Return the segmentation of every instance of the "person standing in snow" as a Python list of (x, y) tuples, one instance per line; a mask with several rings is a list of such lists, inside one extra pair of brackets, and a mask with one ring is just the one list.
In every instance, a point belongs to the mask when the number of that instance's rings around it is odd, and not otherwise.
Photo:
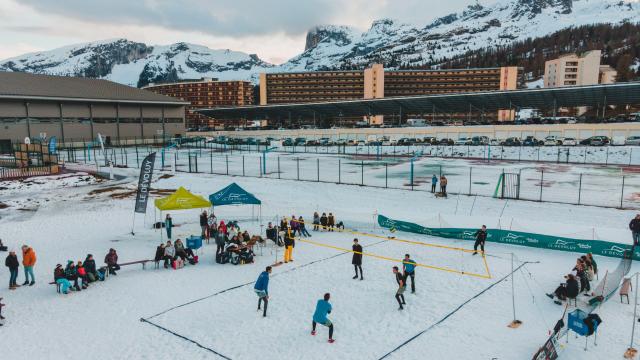
[(284, 234), (284, 242), (285, 246), (284, 261), (286, 263), (291, 262), (293, 261), (292, 257), (293, 251), (294, 246), (295, 248), (295, 239), (293, 235), (289, 229), (285, 229)]
[(265, 270), (259, 276), (255, 284), (254, 289), (255, 292), (259, 298), (258, 307), (258, 312), (261, 308), (262, 301), (264, 303), (263, 317), (266, 317), (268, 303), (269, 297), (268, 293), (269, 275), (272, 270), (271, 266), (267, 266)]
[(335, 222), (335, 218), (333, 214), (330, 212), (327, 218), (327, 225), (329, 229), (329, 231), (334, 231)]
[(330, 293), (325, 293), (323, 299), (317, 300), (316, 308), (312, 320), (312, 330), (311, 335), (316, 336), (316, 326), (318, 323), (329, 328), (329, 338), (328, 342), (332, 344), (335, 340), (333, 338), (333, 333), (334, 327), (331, 321), (326, 316), (332, 312), (332, 306), (329, 302), (330, 298)]
[(172, 230), (173, 226), (172, 219), (170, 215), (171, 214), (167, 214), (165, 220), (165, 227), (168, 240), (169, 239), (171, 239), (172, 235)]
[(406, 287), (407, 281), (407, 280), (410, 276), (411, 280), (411, 293), (415, 293), (415, 269), (416, 265), (417, 265), (415, 261), (411, 259), (409, 254), (405, 254), (405, 257), (403, 261), (404, 283)]
[(438, 182), (438, 179), (436, 175), (434, 173), (431, 180), (431, 193), (435, 193), (436, 189), (436, 186)]
[(640, 214), (637, 214), (634, 219), (633, 218), (629, 224), (629, 228), (631, 231), (634, 245), (638, 245), (640, 242)]
[(206, 240), (207, 236), (208, 218), (206, 210), (204, 210), (201, 214), (199, 219), (199, 223), (201, 228), (201, 237)]
[(403, 310), (403, 305), (406, 305), (405, 299), (403, 294), (406, 289), (406, 284), (405, 280), (406, 278), (399, 272), (399, 268), (396, 266), (393, 267), (393, 272), (395, 276), (396, 281), (398, 285), (398, 289), (396, 293), (395, 297), (399, 305), (399, 310)]
[(352, 251), (353, 251), (352, 264), (354, 265), (355, 273), (355, 277), (354, 275), (353, 279), (357, 279), (358, 277), (358, 268), (360, 271), (360, 280), (363, 280), (362, 263), (362, 258), (363, 254), (362, 253), (363, 249), (361, 245), (358, 243), (358, 239), (357, 238), (353, 240)]
[[(22, 261), (24, 269), (25, 277), (25, 281), (22, 285), (26, 285), (33, 286), (35, 283), (35, 279), (33, 271), (33, 268), (36, 262), (36, 255), (33, 249), (26, 245), (22, 246), (23, 257), (23, 261)], [(30, 277), (31, 279), (30, 283), (29, 281)]]
[(476, 239), (474, 245), (474, 251), (472, 255), (476, 255), (478, 246), (480, 246), (483, 255), (485, 250), (484, 247), (487, 236), (487, 230), (486, 225), (482, 225), (481, 229), (480, 229), (475, 233), (475, 237)]
[(296, 232), (300, 233), (299, 227), (300, 225), (298, 221), (295, 216), (293, 214), (289, 224), (291, 230), (292, 236), (296, 236)]
[[(5, 317), (2, 316), (2, 308), (6, 305), (0, 302), (0, 320), (5, 320)], [(4, 298), (0, 297), (0, 301), (2, 301), (2, 299)], [(1, 326), (4, 324), (0, 323), (0, 327)]]
[(19, 262), (16, 254), (14, 250), (11, 250), (5, 260), (5, 264), (9, 269), (10, 274), (9, 289), (14, 290), (21, 285), (17, 285), (17, 279), (19, 267)]
[(320, 217), (318, 213), (319, 212), (314, 212), (313, 217), (313, 231), (318, 231), (319, 229), (320, 221)]
[(440, 188), (441, 194), (445, 197), (447, 197), (447, 189), (448, 179), (444, 176), (446, 175), (441, 175), (440, 180)]

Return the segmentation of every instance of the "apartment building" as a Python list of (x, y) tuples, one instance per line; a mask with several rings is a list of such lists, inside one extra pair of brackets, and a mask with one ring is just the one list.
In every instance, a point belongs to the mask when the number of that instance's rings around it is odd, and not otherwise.
[(601, 50), (595, 50), (580, 54), (567, 54), (556, 59), (545, 61), (544, 87), (555, 87), (581, 85), (609, 84), (614, 83), (617, 74), (616, 70), (607, 65), (600, 65), (601, 55)]
[(213, 78), (204, 78), (195, 80), (182, 80), (178, 82), (157, 84), (148, 84), (144, 89), (160, 94), (165, 95), (191, 103), (186, 109), (186, 126), (189, 128), (222, 126), (222, 123), (193, 111), (194, 109), (219, 107), (224, 106), (237, 106), (250, 105), (254, 104), (253, 87), (251, 83), (247, 81), (219, 81)]

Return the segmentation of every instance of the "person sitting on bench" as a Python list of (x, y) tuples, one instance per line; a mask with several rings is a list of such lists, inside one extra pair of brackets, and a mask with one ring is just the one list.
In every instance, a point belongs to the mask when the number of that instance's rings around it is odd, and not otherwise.
[(183, 261), (186, 261), (187, 255), (184, 245), (180, 239), (177, 239), (174, 245), (175, 251), (175, 256), (176, 258), (180, 257)]
[(164, 263), (164, 267), (168, 269), (171, 262), (171, 261), (175, 260), (175, 249), (172, 244), (171, 241), (167, 241), (166, 245), (164, 249), (164, 257), (163, 255)]
[(55, 269), (54, 270), (54, 280), (56, 284), (60, 287), (60, 292), (64, 294), (68, 294), (68, 290), (71, 285), (69, 281), (67, 280), (65, 276), (65, 272), (61, 264), (57, 264)]
[(73, 289), (74, 287), (76, 291), (81, 291), (81, 289), (78, 283), (78, 274), (75, 265), (73, 261), (69, 260), (66, 268), (64, 272), (65, 274), (65, 278), (71, 282), (72, 280), (73, 282)]
[(245, 242), (249, 242), (251, 239), (251, 237), (247, 230), (245, 230), (242, 234), (242, 241)]
[[(552, 299), (555, 297), (562, 301), (566, 300), (567, 298), (572, 299), (576, 298), (579, 293), (580, 289), (580, 285), (578, 281), (573, 274), (569, 274), (565, 276), (566, 282), (562, 284), (560, 284), (553, 294), (545, 294)], [(559, 304), (559, 301), (553, 301)]]
[(272, 240), (276, 245), (281, 246), (282, 246), (280, 242), (278, 240), (278, 234), (277, 229), (273, 226), (271, 222), (269, 222), (266, 231), (266, 235), (267, 239)]
[(84, 268), (87, 274), (89, 282), (94, 282), (99, 280), (102, 281), (104, 280), (104, 274), (103, 272), (101, 273), (97, 270), (94, 258), (93, 258), (92, 254), (88, 254), (85, 260), (84, 264)]
[(232, 237), (231, 238), (230, 243), (232, 244), (239, 245), (237, 246), (241, 245), (241, 243), (240, 239), (237, 235)]
[(159, 265), (159, 263), (164, 257), (165, 244), (164, 243), (160, 243), (160, 245), (156, 248), (156, 252), (154, 257), (154, 261), (157, 268)]
[(108, 253), (105, 257), (105, 262), (107, 265), (109, 272), (110, 275), (117, 275), (115, 271), (120, 270), (120, 266), (118, 264), (118, 257), (117, 253), (115, 249), (111, 248)]

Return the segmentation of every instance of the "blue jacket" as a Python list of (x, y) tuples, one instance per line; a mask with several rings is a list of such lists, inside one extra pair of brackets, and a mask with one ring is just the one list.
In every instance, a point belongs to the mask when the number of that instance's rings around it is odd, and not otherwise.
[(403, 264), (405, 272), (414, 272), (416, 266), (416, 262), (414, 260), (410, 259), (406, 260), (403, 260)]
[(327, 314), (331, 313), (332, 308), (331, 304), (323, 299), (319, 299), (317, 303), (315, 311), (313, 315), (313, 320), (317, 323), (323, 324), (327, 322)]
[(264, 293), (268, 293), (269, 274), (265, 271), (263, 271), (259, 276), (255, 284), (254, 289), (257, 290), (261, 290), (266, 292)]
[(435, 185), (438, 181), (437, 177), (435, 176), (433, 176), (431, 180), (432, 185)]

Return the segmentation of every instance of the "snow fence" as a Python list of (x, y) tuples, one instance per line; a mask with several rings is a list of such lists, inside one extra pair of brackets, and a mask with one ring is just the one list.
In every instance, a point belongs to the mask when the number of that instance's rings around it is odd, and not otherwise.
[[(610, 257), (623, 258), (625, 252), (633, 250), (631, 245), (599, 240), (594, 240), (580, 239), (517, 231), (498, 229), (487, 229), (487, 241), (492, 242), (563, 251), (583, 253), (590, 253)], [(414, 223), (391, 219), (382, 215), (378, 215), (377, 221), (381, 227), (414, 233), (446, 238), (458, 239), (475, 241), (475, 234), (478, 229), (462, 228), (439, 228), (425, 227)], [(633, 260), (640, 260), (640, 250), (634, 249), (633, 256)]]

